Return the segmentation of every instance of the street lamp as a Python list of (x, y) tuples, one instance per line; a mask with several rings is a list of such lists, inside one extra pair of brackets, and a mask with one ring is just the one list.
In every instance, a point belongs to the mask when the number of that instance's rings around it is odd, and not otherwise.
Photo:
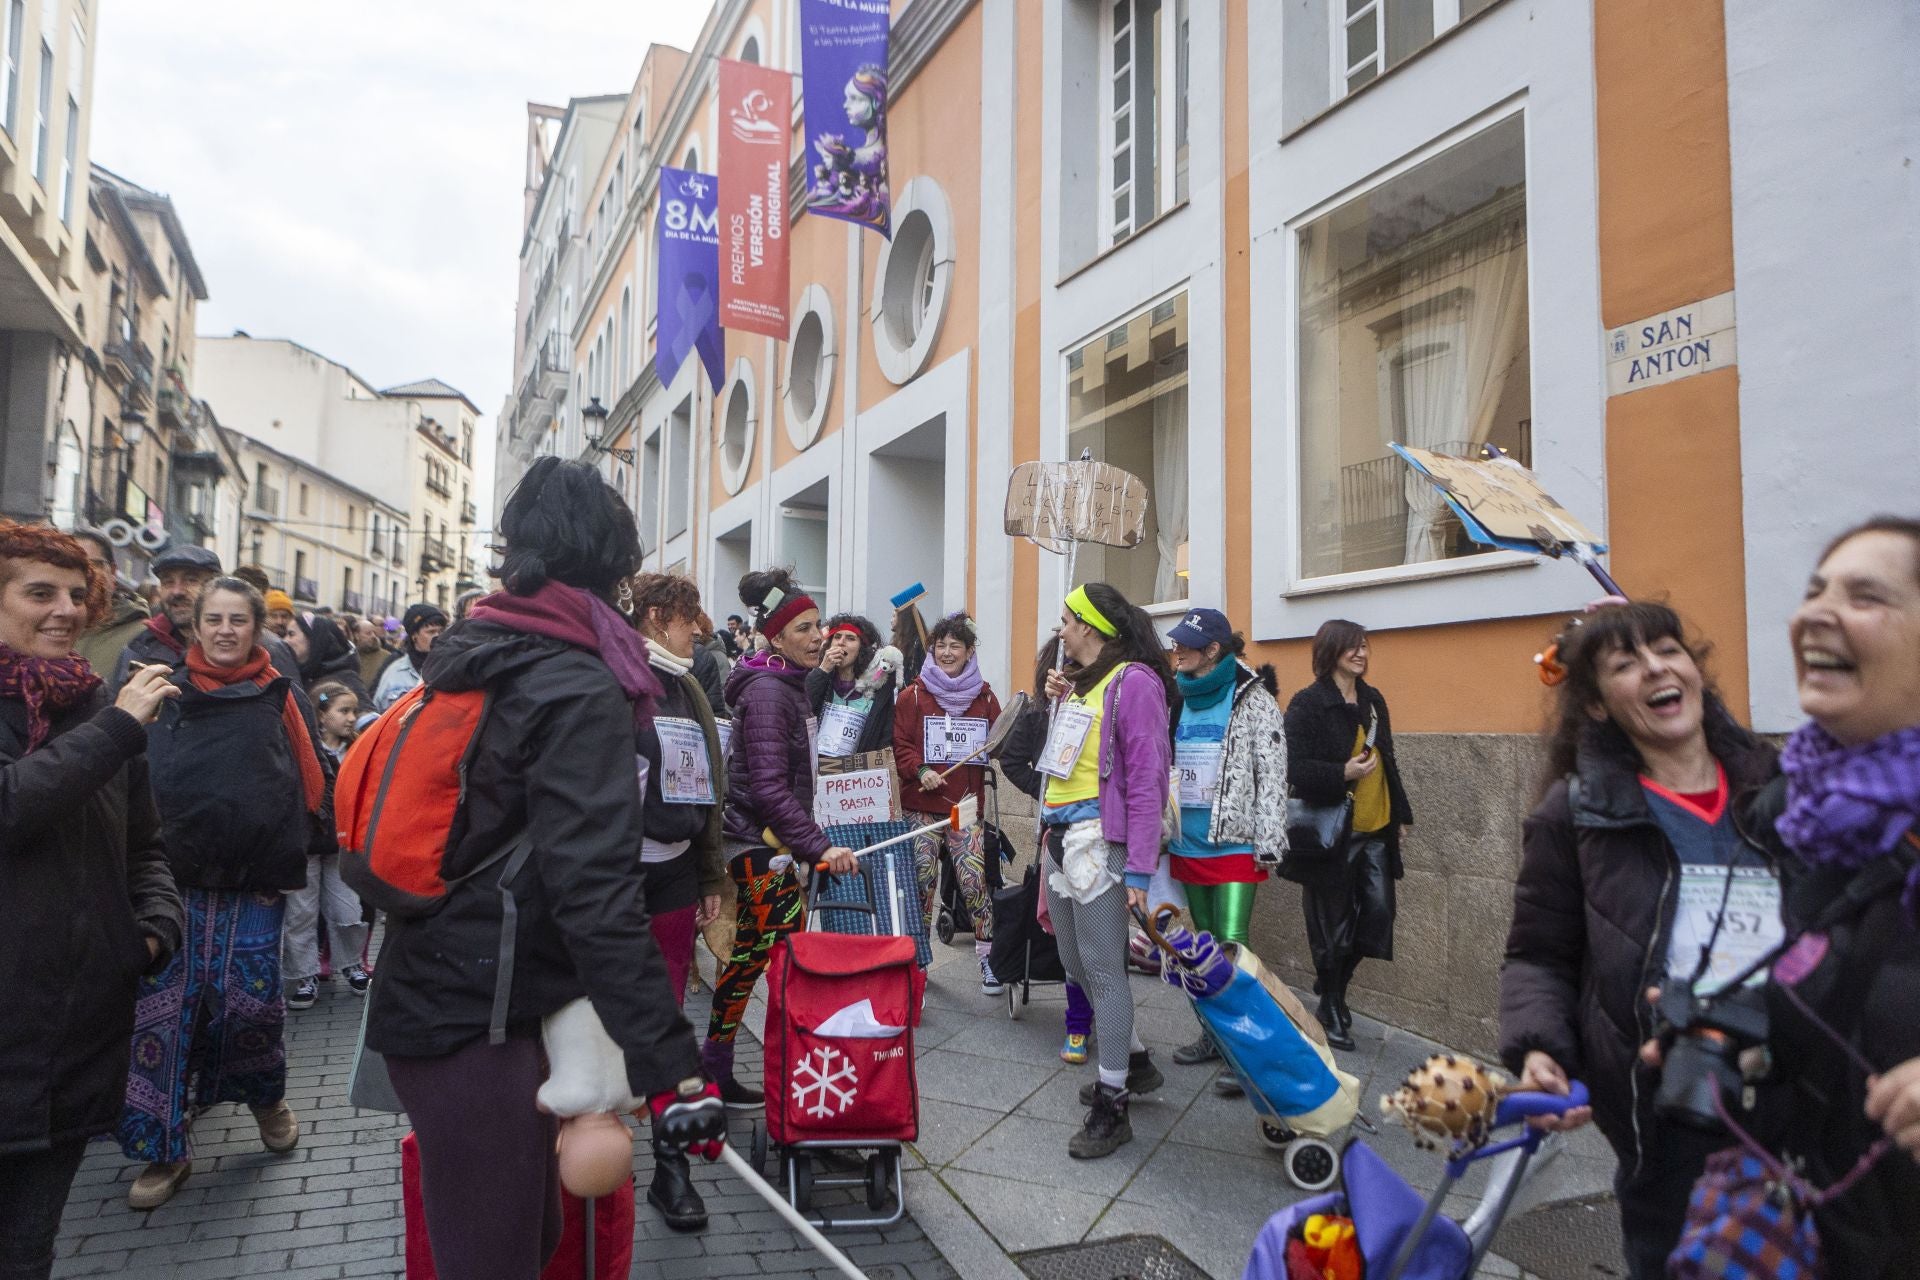
[(582, 417), (588, 420), (587, 435), (587, 446), (590, 451), (612, 456), (631, 468), (635, 461), (635, 450), (631, 448), (614, 448), (604, 443), (605, 424), (611, 413), (596, 395), (591, 398), (589, 405), (581, 410)]

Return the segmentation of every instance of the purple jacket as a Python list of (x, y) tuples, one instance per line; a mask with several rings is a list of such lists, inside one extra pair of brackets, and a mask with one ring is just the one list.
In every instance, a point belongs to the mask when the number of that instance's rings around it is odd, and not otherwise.
[(805, 687), (806, 671), (758, 652), (737, 664), (726, 681), (725, 696), (733, 717), (724, 836), (729, 842), (763, 845), (762, 830), (771, 828), (779, 842), (798, 856), (812, 860), (821, 857), (832, 844), (812, 817), (814, 790), (814, 751), (806, 726), (810, 713)]
[(1162, 816), (1168, 802), (1172, 756), (1166, 686), (1150, 668), (1131, 662), (1109, 683), (1104, 694), (1099, 789), (1102, 835), (1110, 842), (1124, 844), (1128, 850), (1127, 873), (1133, 876), (1150, 876), (1156, 868), (1162, 846)]

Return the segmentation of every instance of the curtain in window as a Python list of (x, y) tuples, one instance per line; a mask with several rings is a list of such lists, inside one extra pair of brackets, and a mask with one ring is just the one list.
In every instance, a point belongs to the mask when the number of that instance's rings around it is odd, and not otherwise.
[[(1457, 456), (1475, 456), (1491, 434), (1502, 394), (1517, 362), (1526, 358), (1527, 278), (1524, 211), (1493, 222), (1453, 250), (1459, 268), (1449, 278), (1454, 288), (1415, 311), (1401, 331), (1404, 341), (1388, 357), (1391, 412), (1401, 425), (1401, 442)], [(1448, 553), (1448, 509), (1437, 489), (1409, 469), (1403, 481), (1408, 510), (1404, 563), (1417, 563), (1444, 558)]]
[(1179, 546), (1188, 541), (1188, 478), (1189, 468), (1188, 387), (1183, 377), (1181, 383), (1153, 399), (1153, 470), (1151, 500), (1155, 506), (1157, 563), (1153, 599), (1160, 602), (1184, 598), (1187, 592), (1175, 573)]

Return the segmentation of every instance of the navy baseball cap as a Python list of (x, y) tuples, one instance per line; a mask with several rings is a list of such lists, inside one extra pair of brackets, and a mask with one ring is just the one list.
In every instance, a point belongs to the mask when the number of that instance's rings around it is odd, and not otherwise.
[(1191, 610), (1167, 633), (1170, 642), (1201, 651), (1211, 644), (1232, 645), (1233, 628), (1223, 613), (1215, 609), (1201, 608)]

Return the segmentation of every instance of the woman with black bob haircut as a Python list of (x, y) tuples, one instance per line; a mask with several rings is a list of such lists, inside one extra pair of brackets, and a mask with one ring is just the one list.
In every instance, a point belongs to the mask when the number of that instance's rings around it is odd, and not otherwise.
[(1394, 884), (1403, 874), (1398, 832), (1414, 820), (1397, 765), (1385, 697), (1364, 679), (1369, 663), (1368, 635), (1360, 624), (1336, 618), (1321, 625), (1310, 649), (1314, 682), (1293, 695), (1284, 717), (1291, 794), (1313, 805), (1335, 805), (1352, 794), (1350, 832), (1342, 847), (1319, 857), (1293, 847), (1279, 874), (1301, 884), (1308, 940), (1316, 972), (1317, 1014), (1334, 1048), (1354, 1049), (1346, 991), (1361, 958), (1392, 960), (1396, 908)]
[(902, 659), (898, 648), (882, 644), (877, 627), (866, 617), (848, 613), (830, 617), (822, 626), (824, 645), (818, 667), (807, 675), (806, 690), (812, 713), (819, 718), (818, 752), (825, 759), (884, 749), (892, 744), (896, 698), (900, 691)]
[(737, 924), (734, 944), (716, 980), (702, 1062), (728, 1106), (749, 1111), (763, 1105), (763, 1093), (737, 1081), (733, 1067), (736, 1036), (754, 988), (768, 964), (773, 946), (802, 921), (803, 897), (797, 872), (821, 862), (837, 873), (855, 869), (855, 854), (831, 841), (813, 817), (817, 725), (811, 715), (804, 682), (820, 662), (824, 645), (818, 608), (783, 568), (745, 574), (739, 585), (740, 600), (751, 608), (754, 630), (767, 644), (740, 661), (729, 675), (724, 692), (734, 723), (729, 758), (722, 847), (736, 888)]
[[(443, 1280), (534, 1280), (558, 1243), (561, 1222), (554, 1119), (535, 1107), (543, 1075), (541, 1019), (584, 997), (622, 1053), (631, 1095), (649, 1100), (655, 1140), (680, 1149), (724, 1135), (724, 1108), (700, 1072), (696, 1043), (679, 1009), (647, 917), (638, 851), (644, 842), (643, 793), (635, 778), (636, 737), (663, 691), (649, 667), (646, 644), (613, 603), (642, 558), (635, 521), (619, 495), (589, 465), (550, 457), (538, 460), (506, 501), (499, 527), (506, 547), (496, 574), (506, 590), (485, 597), (434, 645), (423, 677), (430, 692), (488, 691), (490, 702), (468, 765), (466, 798), (447, 866), (478, 869), (452, 885), (442, 908), (427, 917), (391, 917), (371, 996), (366, 1044), (383, 1055), (418, 1138), (428, 1233)], [(511, 981), (501, 1028), (492, 1014), (503, 947), (503, 896), (517, 909)]]
[(1090, 583), (1071, 590), (1063, 604), (1059, 633), (1062, 654), (1079, 667), (1072, 675), (1049, 672), (1045, 689), (1055, 702), (1050, 730), (1037, 767), (1049, 777), (1040, 810), (1048, 854), (1045, 863), (1049, 909), (1065, 971), (1092, 1001), (1098, 1049), (1098, 1077), (1080, 1092), (1089, 1110), (1082, 1129), (1069, 1140), (1069, 1156), (1085, 1159), (1107, 1156), (1133, 1137), (1128, 1114), (1131, 1096), (1154, 1091), (1164, 1080), (1135, 1030), (1133, 1000), (1127, 973), (1129, 907), (1146, 908), (1149, 882), (1159, 863), (1172, 755), (1170, 725), (1180, 706), (1176, 681), (1150, 617), (1107, 583)]
[(1550, 1127), (1573, 1127), (1594, 1119), (1619, 1159), (1615, 1185), (1629, 1274), (1637, 1280), (1661, 1276), (1681, 1229), (1689, 1195), (1707, 1157), (1727, 1140), (1665, 1121), (1653, 1109), (1657, 1078), (1634, 1055), (1654, 1027), (1645, 989), (1678, 981), (1711, 991), (1729, 976), (1730, 950), (1711, 957), (1702, 943), (1725, 934), (1716, 923), (1723, 894), (1738, 889), (1740, 911), (1761, 898), (1774, 904), (1749, 937), (1779, 936), (1779, 891), (1767, 859), (1742, 845), (1732, 798), (1764, 785), (1776, 772), (1775, 753), (1735, 722), (1704, 670), (1705, 644), (1688, 638), (1681, 617), (1662, 603), (1599, 605), (1561, 633), (1547, 678), (1559, 681), (1540, 800), (1523, 827), (1523, 853), (1501, 981), (1501, 1052), (1526, 1089), (1565, 1094), (1570, 1077), (1586, 1081), (1593, 1101)]

